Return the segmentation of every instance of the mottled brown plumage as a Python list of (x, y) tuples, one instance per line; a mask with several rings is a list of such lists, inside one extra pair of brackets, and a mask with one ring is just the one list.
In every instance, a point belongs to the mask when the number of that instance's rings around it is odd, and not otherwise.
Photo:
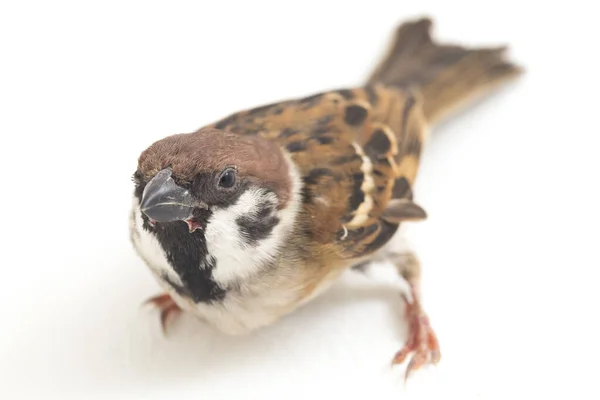
[[(276, 193), (282, 212), (289, 203), (300, 203), (290, 214), (276, 218), (293, 220), (281, 249), (266, 262), (231, 283), (231, 274), (222, 275), (224, 284), (216, 289), (238, 296), (233, 304), (261, 304), (261, 323), (250, 323), (239, 315), (235, 316), (248, 329), (271, 323), (310, 299), (348, 268), (379, 258), (391, 260), (410, 285), (412, 298), (407, 309), (411, 335), (406, 345), (395, 357), (396, 362), (402, 362), (410, 352), (415, 352), (406, 373), (429, 361), (436, 363), (440, 356), (437, 340), (420, 305), (419, 283), (420, 267), (415, 258), (407, 254), (381, 253), (402, 222), (426, 219), (427, 213), (415, 202), (413, 188), (418, 172), (422, 152), (430, 127), (467, 102), (519, 74), (519, 68), (503, 59), (503, 49), (468, 49), (460, 46), (436, 44), (430, 37), (431, 20), (422, 19), (400, 25), (388, 54), (363, 86), (326, 91), (302, 98), (286, 100), (234, 113), (192, 133), (168, 137), (152, 145), (139, 159), (138, 173), (145, 181), (164, 168), (172, 167), (174, 180), (192, 181), (200, 173), (217, 173), (230, 165), (238, 169), (241, 177)], [(179, 306), (193, 310), (197, 306), (188, 299), (179, 301)], [(174, 305), (161, 297), (162, 308), (172, 313)], [(219, 309), (217, 320), (226, 312), (233, 313), (230, 306)], [(198, 314), (211, 315), (212, 309), (202, 307)], [(300, 188), (295, 200), (294, 184), (297, 180)], [(254, 309), (244, 308), (249, 314), (258, 310)]]
[[(288, 152), (301, 173), (304, 186), (304, 213), (312, 232), (318, 232), (315, 239), (319, 242), (337, 245), (344, 257), (352, 258), (365, 256), (381, 247), (395, 230), (399, 218), (395, 218), (395, 225), (384, 221), (383, 215), (393, 195), (407, 196), (415, 179), (427, 124), (422, 114), (422, 102), (412, 91), (376, 85), (372, 87), (330, 91), (295, 100), (285, 101), (240, 112), (225, 118), (207, 127), (243, 135), (256, 135), (275, 142)], [(396, 182), (401, 182), (407, 188), (401, 193), (393, 191)]]
[[(373, 73), (365, 87), (340, 89), (315, 94), (299, 99), (287, 100), (234, 113), (202, 129), (213, 128), (246, 136), (259, 136), (276, 142), (288, 152), (300, 170), (305, 187), (305, 216), (312, 226), (310, 230), (318, 233), (315, 239), (322, 243), (335, 243), (346, 258), (363, 257), (377, 250), (388, 241), (402, 219), (402, 211), (406, 210), (406, 221), (425, 218), (425, 211), (415, 215), (416, 204), (411, 202), (422, 149), (430, 126), (444, 115), (478, 94), (485, 93), (506, 80), (519, 74), (521, 69), (502, 58), (504, 49), (467, 49), (461, 46), (435, 44), (430, 35), (431, 20), (422, 19), (400, 25), (388, 55)], [(364, 155), (372, 165), (372, 171), (362, 171)], [(387, 207), (393, 207), (395, 218), (385, 218)], [(408, 200), (390, 204), (393, 198)]]

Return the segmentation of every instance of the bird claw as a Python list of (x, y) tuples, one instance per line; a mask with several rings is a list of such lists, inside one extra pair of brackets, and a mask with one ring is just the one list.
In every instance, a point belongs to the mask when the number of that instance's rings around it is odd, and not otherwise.
[(409, 336), (405, 345), (401, 350), (397, 352), (392, 361), (392, 365), (400, 364), (404, 362), (411, 353), (414, 353), (407, 366), (404, 380), (406, 381), (412, 372), (417, 370), (426, 364), (436, 364), (440, 361), (441, 355), (438, 340), (430, 324), (427, 316), (422, 311), (417, 298), (413, 289), (413, 302), (407, 302), (407, 317), (409, 324)]
[(160, 316), (161, 326), (163, 334), (167, 335), (167, 322), (170, 316), (175, 316), (181, 313), (181, 309), (173, 300), (169, 295), (165, 293), (150, 298), (144, 302), (144, 305), (151, 304), (158, 308), (160, 311)]

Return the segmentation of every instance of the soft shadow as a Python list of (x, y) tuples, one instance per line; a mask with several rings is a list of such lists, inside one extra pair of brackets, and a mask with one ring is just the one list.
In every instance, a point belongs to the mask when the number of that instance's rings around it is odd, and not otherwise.
[[(6, 357), (15, 361), (15, 366), (44, 381), (40, 385), (71, 393), (78, 391), (108, 392), (137, 385), (141, 387), (163, 387), (165, 382), (200, 383), (213, 379), (222, 379), (236, 373), (248, 375), (267, 363), (272, 369), (286, 369), (294, 365), (312, 365), (319, 356), (332, 357), (345, 351), (349, 357), (356, 353), (346, 351), (350, 347), (365, 349), (365, 342), (377, 337), (392, 346), (403, 344), (406, 326), (403, 322), (404, 303), (400, 295), (401, 285), (384, 281), (350, 270), (325, 293), (272, 325), (244, 336), (229, 336), (221, 333), (189, 315), (184, 314), (172, 327), (168, 337), (163, 337), (156, 310), (141, 306), (144, 300), (158, 292), (158, 287), (142, 263), (131, 250), (123, 248), (110, 249), (96, 256), (92, 270), (82, 269), (76, 280), (73, 276), (67, 292), (47, 297), (45, 312), (31, 311), (35, 317), (27, 327), (28, 335), (22, 335), (15, 341)], [(86, 265), (86, 259), (71, 260), (73, 265)], [(382, 365), (389, 362), (381, 355)], [(396, 351), (385, 346), (382, 351)]]
[[(131, 367), (147, 381), (171, 379), (186, 379), (190, 377), (201, 380), (239, 369), (254, 368), (266, 359), (293, 363), (294, 357), (311, 357), (302, 353), (308, 348), (326, 348), (336, 340), (336, 334), (323, 335), (319, 334), (336, 328), (332, 322), (341, 314), (348, 316), (348, 312), (355, 312), (357, 303), (375, 302), (389, 313), (390, 325), (398, 339), (398, 347), (404, 340), (407, 327), (403, 320), (404, 306), (399, 286), (386, 282), (379, 282), (358, 272), (350, 271), (325, 293), (274, 324), (244, 336), (230, 336), (220, 333), (203, 322), (187, 314), (182, 315), (171, 325), (168, 337), (163, 337), (159, 327), (157, 314), (147, 310), (139, 314), (138, 322), (132, 331)], [(356, 314), (357, 324), (367, 317), (363, 315)], [(348, 328), (348, 323), (339, 325)]]

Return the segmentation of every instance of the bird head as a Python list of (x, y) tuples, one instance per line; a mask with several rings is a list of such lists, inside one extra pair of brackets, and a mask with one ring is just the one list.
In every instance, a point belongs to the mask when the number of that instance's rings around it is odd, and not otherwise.
[(258, 136), (245, 136), (214, 129), (204, 129), (193, 133), (172, 135), (153, 143), (139, 157), (137, 170), (134, 175), (136, 193), (144, 219), (153, 227), (187, 223), (190, 233), (205, 228), (214, 210), (225, 210), (244, 201), (249, 212), (260, 213), (261, 206), (276, 210), (284, 208), (290, 198), (292, 186), (288, 163), (278, 144)]

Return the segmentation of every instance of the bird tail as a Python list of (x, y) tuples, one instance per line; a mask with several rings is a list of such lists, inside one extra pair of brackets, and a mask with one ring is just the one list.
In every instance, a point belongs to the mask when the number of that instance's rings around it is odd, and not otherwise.
[(422, 94), (424, 101), (424, 113), (429, 123), (434, 123), (448, 115), (457, 111), (462, 106), (480, 96), (485, 95), (508, 80), (520, 74), (523, 69), (504, 59), (505, 46), (494, 48), (468, 48), (457, 45), (439, 43), (433, 40), (430, 33), (432, 22), (428, 17), (401, 24), (396, 31), (391, 48), (371, 75), (367, 82), (368, 85), (381, 84), (389, 86), (414, 87)]

